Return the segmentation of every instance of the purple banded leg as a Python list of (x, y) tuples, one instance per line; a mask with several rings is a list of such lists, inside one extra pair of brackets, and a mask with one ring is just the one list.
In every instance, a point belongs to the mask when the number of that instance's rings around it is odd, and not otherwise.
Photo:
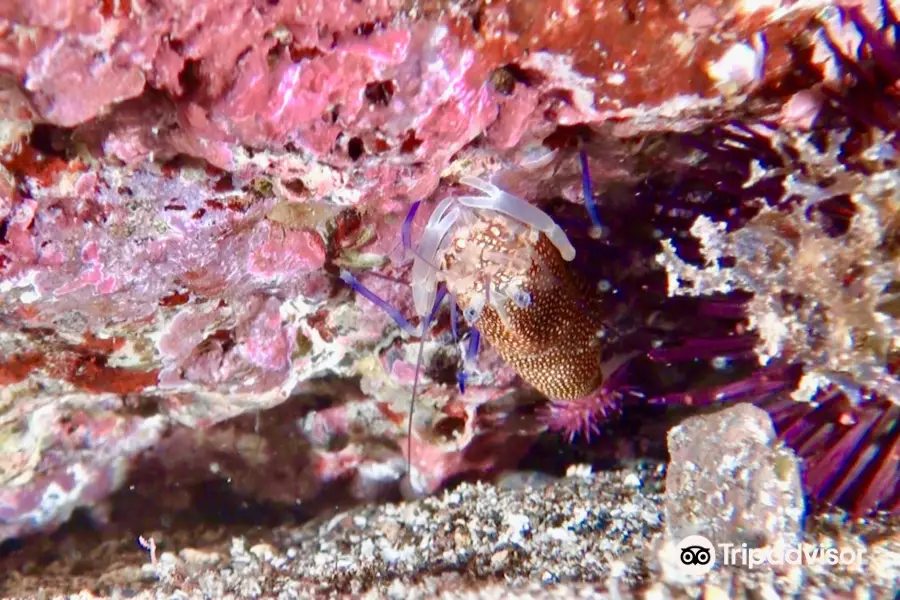
[(342, 269), (340, 275), (341, 280), (351, 286), (356, 292), (372, 302), (392, 318), (400, 328), (411, 335), (417, 335), (417, 331), (396, 308), (359, 282), (349, 271)]
[[(470, 331), (470, 337), (466, 353), (463, 360), (463, 368), (457, 372), (456, 376), (460, 391), (464, 395), (468, 372), (468, 366), (477, 356), (480, 339), (480, 333), (473, 327)], [(459, 319), (456, 296), (450, 293), (451, 321), (451, 327), (455, 341), (459, 342)]]
[(477, 357), (480, 343), (480, 332), (473, 327), (470, 331), (470, 335), (466, 352), (463, 362), (463, 369), (457, 372), (457, 380), (459, 385), (460, 393), (465, 393), (465, 387), (468, 376), (469, 366), (474, 362)]
[(439, 285), (434, 303), (430, 312), (423, 320), (421, 324), (422, 334), (420, 338), (415, 370), (407, 431), (407, 473), (411, 472), (412, 444), (412, 430), (413, 418), (418, 387), (419, 379), (424, 351), (425, 333), (429, 330), (442, 301), (448, 292), (445, 285)]
[(372, 302), (392, 318), (400, 328), (411, 335), (424, 335), (433, 321), (443, 299), (448, 292), (444, 285), (439, 286), (432, 309), (427, 317), (423, 319), (421, 331), (417, 331), (399, 311), (385, 300), (369, 289), (357, 279), (348, 270), (342, 269), (339, 277), (358, 293)]
[(429, 314), (423, 317), (420, 324), (420, 331), (418, 331), (402, 316), (398, 310), (372, 291), (367, 288), (346, 270), (342, 270), (340, 276), (343, 281), (352, 287), (355, 291), (369, 300), (384, 311), (397, 323), (400, 328), (412, 336), (419, 335), (420, 337), (415, 369), (407, 432), (407, 469), (409, 473), (411, 462), (412, 427), (416, 397), (418, 391), (419, 377), (423, 360), (425, 336), (429, 330), (442, 301), (447, 293), (446, 287), (442, 285), (438, 288), (434, 304)]
[(458, 313), (457, 300), (455, 294), (450, 294), (451, 325), (452, 333), (455, 341), (459, 341), (458, 326)]
[(401, 231), (401, 236), (404, 249), (409, 250), (413, 250), (411, 236), (411, 224), (421, 204), (421, 201), (416, 201), (411, 206), (404, 221)]
[(587, 155), (582, 149), (579, 154), (582, 172), (582, 184), (585, 204), (594, 227), (601, 228), (602, 224), (596, 204), (594, 200), (594, 192), (589, 169)]
[(466, 354), (465, 361), (470, 364), (477, 356), (480, 345), (480, 333), (477, 329), (473, 328), (471, 330), (469, 343)]

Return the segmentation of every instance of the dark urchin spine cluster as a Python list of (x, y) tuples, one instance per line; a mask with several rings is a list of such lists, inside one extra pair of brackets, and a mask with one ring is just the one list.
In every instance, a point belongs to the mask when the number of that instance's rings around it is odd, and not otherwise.
[[(900, 172), (897, 165), (900, 104), (900, 55), (897, 17), (885, 3), (875, 18), (854, 7), (828, 15), (817, 43), (829, 60), (817, 64), (824, 76), (813, 91), (822, 101), (810, 131), (800, 133), (774, 121), (751, 126), (732, 124), (687, 139), (705, 154), (683, 185), (711, 184), (714, 189), (690, 230), (695, 245), (665, 242), (659, 259), (668, 273), (670, 294), (703, 297), (713, 294), (750, 293), (745, 305), (747, 339), (753, 339), (754, 371), (743, 379), (701, 391), (660, 396), (657, 402), (698, 404), (749, 399), (770, 411), (781, 437), (804, 459), (805, 482), (812, 496), (822, 503), (842, 505), (856, 515), (877, 511), (900, 512), (900, 234)], [(689, 341), (656, 353), (663, 360), (687, 356), (704, 345)], [(741, 358), (746, 351), (733, 338), (721, 345), (722, 357)]]

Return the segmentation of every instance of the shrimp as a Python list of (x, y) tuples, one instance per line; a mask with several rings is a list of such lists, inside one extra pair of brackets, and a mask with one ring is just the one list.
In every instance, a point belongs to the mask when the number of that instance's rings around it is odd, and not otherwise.
[(460, 390), (464, 392), (467, 373), (478, 352), (480, 340), (484, 337), (525, 381), (553, 400), (564, 401), (583, 397), (595, 391), (603, 382), (596, 320), (584, 308), (587, 304), (578, 281), (568, 264), (575, 258), (575, 249), (564, 231), (542, 210), (482, 179), (464, 176), (460, 182), (480, 194), (450, 196), (441, 201), (432, 213), (417, 244), (411, 243), (411, 223), (421, 203), (413, 204), (403, 225), (403, 245), (414, 254), (411, 279), (414, 307), (420, 321), (417, 329), (395, 308), (362, 285), (346, 270), (340, 277), (362, 295), (383, 309), (408, 334), (420, 337), (408, 427), (407, 456), (411, 455), (412, 424), (425, 338), (444, 297), (449, 297), (454, 337), (458, 338), (458, 307), (471, 329), (462, 371), (458, 376)]

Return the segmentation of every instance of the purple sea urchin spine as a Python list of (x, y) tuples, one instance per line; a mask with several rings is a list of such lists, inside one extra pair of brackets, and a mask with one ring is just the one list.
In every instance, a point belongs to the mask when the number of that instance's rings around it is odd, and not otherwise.
[(845, 505), (853, 514), (860, 515), (876, 510), (895, 512), (900, 508), (900, 489), (898, 485), (900, 462), (900, 407), (888, 401), (872, 399), (862, 406), (854, 406), (839, 388), (829, 388), (819, 392), (812, 403), (799, 403), (784, 396), (759, 403), (770, 412), (782, 438), (804, 459), (805, 481), (813, 496), (822, 503)]

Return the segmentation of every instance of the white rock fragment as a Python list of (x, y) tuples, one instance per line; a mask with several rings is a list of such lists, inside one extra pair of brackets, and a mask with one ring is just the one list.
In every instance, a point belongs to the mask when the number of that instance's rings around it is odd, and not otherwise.
[(506, 533), (504, 534), (503, 539), (517, 545), (522, 546), (526, 543), (524, 536), (530, 532), (531, 528), (531, 522), (528, 516), (523, 514), (512, 514), (505, 517), (504, 521), (507, 527)]
[(640, 477), (635, 473), (629, 473), (626, 477), (624, 481), (624, 485), (628, 487), (636, 488), (640, 488), (642, 485), (642, 481)]
[(592, 478), (593, 474), (592, 466), (589, 464), (577, 464), (569, 466), (566, 472), (566, 477), (573, 478), (588, 479)]
[(718, 61), (708, 63), (706, 71), (708, 75), (718, 89), (725, 95), (733, 95), (761, 81), (763, 72), (763, 64), (765, 56), (765, 43), (763, 38), (759, 37), (754, 40), (754, 47), (746, 43), (739, 43), (729, 48)]

